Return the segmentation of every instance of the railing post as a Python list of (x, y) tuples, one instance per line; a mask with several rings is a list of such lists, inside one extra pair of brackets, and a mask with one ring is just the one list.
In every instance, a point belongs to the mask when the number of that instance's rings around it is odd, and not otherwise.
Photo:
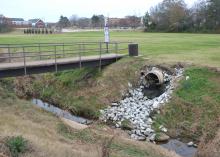
[(8, 58), (9, 56), (8, 60), (9, 58), (9, 63), (11, 63), (11, 54), (10, 49), (10, 45), (8, 43)]
[(99, 52), (100, 50), (99, 59), (99, 71), (101, 71), (102, 63), (102, 57), (101, 59), (102, 55), (102, 43), (100, 41), (99, 46)]
[(110, 43), (106, 42), (106, 53), (109, 53), (109, 44)]
[(24, 68), (24, 74), (27, 75), (26, 62), (26, 54), (24, 46), (23, 48), (23, 54)]
[(115, 45), (115, 49), (116, 59), (116, 63), (118, 59), (118, 43), (116, 41)]
[(40, 60), (42, 59), (41, 56), (41, 44), (39, 42), (38, 47), (38, 48)]
[(65, 58), (65, 51), (64, 44), (63, 42), (62, 48), (63, 54), (63, 58)]
[(57, 54), (56, 50), (57, 52), (56, 48), (56, 44), (54, 47), (55, 62), (55, 70), (56, 74), (58, 70), (57, 67)]
[(83, 45), (79, 44), (79, 64), (80, 70), (82, 66), (82, 63), (81, 60), (82, 62), (81, 58), (82, 46)]

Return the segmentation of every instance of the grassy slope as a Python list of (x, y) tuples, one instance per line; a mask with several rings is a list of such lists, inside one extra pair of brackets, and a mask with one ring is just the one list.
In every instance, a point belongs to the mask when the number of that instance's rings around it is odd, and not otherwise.
[[(23, 77), (16, 79), (16, 83), (17, 93), (20, 97), (28, 97), (28, 96), (40, 98), (44, 100), (60, 106), (61, 108), (69, 110), (75, 114), (85, 117), (92, 118), (98, 118), (99, 109), (101, 109), (112, 102), (121, 99), (122, 94), (126, 92), (128, 86), (128, 82), (134, 83), (138, 80), (140, 68), (143, 64), (144, 61), (141, 59), (136, 59), (126, 58), (112, 65), (107, 67), (101, 72), (98, 71), (98, 69), (93, 69), (88, 68), (78, 69), (70, 71), (62, 72), (55, 74), (52, 73), (50, 74), (37, 75), (23, 79)], [(132, 64), (134, 66), (129, 66)]]
[[(114, 131), (107, 127), (100, 125), (95, 125), (90, 128), (86, 130), (81, 131), (73, 130), (65, 126), (61, 122), (58, 118), (51, 114), (33, 106), (30, 102), (17, 99), (13, 92), (13, 89), (11, 88), (12, 82), (7, 80), (1, 80), (0, 83), (0, 129), (0, 140), (5, 137), (10, 136), (14, 136), (21, 135), (28, 140), (29, 150), (21, 156), (36, 157), (61, 157), (59, 156), (71, 157), (75, 156), (80, 157), (101, 157), (102, 152), (103, 144), (105, 144), (105, 140), (113, 136), (115, 136), (114, 140), (110, 147), (110, 156), (115, 157), (131, 157), (135, 156), (146, 157), (178, 157), (178, 156), (151, 144), (147, 143), (143, 143), (133, 142), (129, 140), (118, 135), (114, 134)], [(106, 129), (111, 130), (106, 133)], [(0, 155), (2, 150), (0, 149)], [(105, 132), (104, 135), (101, 133)]]
[[(220, 74), (209, 70), (205, 68), (191, 68), (186, 70), (185, 75), (191, 78), (188, 80), (182, 80), (181, 85), (175, 93), (170, 103), (163, 107), (161, 115), (157, 115), (155, 126), (159, 126), (162, 124), (169, 128), (170, 134), (172, 136), (177, 136), (187, 140), (188, 141), (192, 140), (199, 143), (201, 153), (204, 148), (208, 146), (207, 143), (212, 141), (216, 136), (219, 141), (219, 135), (217, 136), (219, 130), (220, 123), (219, 119), (220, 119)], [(210, 157), (214, 153), (213, 149), (219, 149), (218, 144), (214, 147), (210, 148), (209, 152)]]
[[(205, 65), (219, 67), (220, 65), (220, 36), (217, 34), (195, 34), (159, 33), (154, 33), (132, 32), (111, 32), (111, 41), (130, 41), (139, 43), (140, 49), (141, 54), (154, 59), (155, 61), (172, 62), (181, 61), (181, 62), (185, 61), (201, 65)], [(0, 43), (4, 44), (5, 43), (27, 43), (50, 42), (69, 42), (92, 41), (103, 41), (103, 32), (77, 32), (75, 33), (71, 33), (48, 35), (36, 35), (6, 34), (0, 35)]]

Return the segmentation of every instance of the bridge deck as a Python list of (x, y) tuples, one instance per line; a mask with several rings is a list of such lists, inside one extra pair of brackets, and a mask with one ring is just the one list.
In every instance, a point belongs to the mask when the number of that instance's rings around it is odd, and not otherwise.
[(126, 55), (120, 54), (116, 54), (112, 53), (110, 54), (106, 54), (90, 56), (86, 56), (70, 58), (52, 59), (48, 60), (34, 61), (21, 62), (7, 63), (0, 63), (0, 78), (6, 77), (19, 76), (29, 74), (34, 74), (48, 72), (60, 71), (63, 70), (76, 68), (83, 67), (91, 67), (104, 66), (112, 63), (125, 56)]
[[(26, 67), (31, 67), (48, 66), (58, 64), (78, 63), (81, 61), (81, 62), (98, 61), (101, 59), (101, 60), (110, 59), (114, 59), (121, 58), (126, 55), (120, 54), (102, 54), (101, 57), (99, 55), (89, 56), (82, 56), (81, 59), (79, 57), (67, 58), (56, 59), (56, 63), (55, 60), (55, 59), (46, 60), (36, 61), (30, 61), (26, 62)], [(11, 69), (24, 68), (24, 62), (16, 62), (12, 63), (0, 63), (0, 70)]]

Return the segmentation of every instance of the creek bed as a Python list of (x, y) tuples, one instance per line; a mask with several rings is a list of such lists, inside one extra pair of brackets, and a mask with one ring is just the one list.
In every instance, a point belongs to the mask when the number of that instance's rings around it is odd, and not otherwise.
[(180, 141), (176, 139), (172, 139), (170, 140), (166, 143), (159, 143), (161, 144), (158, 144), (164, 148), (168, 149), (168, 150), (176, 152), (177, 154), (183, 157), (194, 157), (196, 155), (197, 149), (198, 148), (193, 147), (189, 147), (187, 144)]
[(34, 99), (36, 98), (32, 99), (32, 103), (36, 106), (41, 108), (56, 115), (56, 116), (61, 117), (77, 122), (81, 124), (85, 124), (87, 125), (92, 123), (92, 121), (84, 118), (73, 115), (69, 112), (61, 109), (55, 106), (45, 102), (39, 99)]

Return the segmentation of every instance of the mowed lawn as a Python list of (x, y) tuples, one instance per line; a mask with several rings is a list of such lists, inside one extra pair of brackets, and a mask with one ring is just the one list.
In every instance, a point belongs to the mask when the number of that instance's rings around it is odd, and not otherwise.
[[(128, 42), (126, 41), (135, 42), (139, 44), (140, 52), (144, 57), (152, 59), (156, 61), (163, 62), (186, 62), (193, 63), (197, 65), (209, 66), (214, 67), (220, 67), (220, 34), (204, 34), (170, 33), (146, 33), (135, 31), (114, 31), (110, 33), (111, 41), (121, 41)], [(91, 41), (103, 41), (104, 37), (103, 32), (80, 32), (59, 34), (47, 35), (26, 35), (13, 33), (0, 35), (0, 44), (17, 43), (15, 44), (24, 43), (31, 43), (58, 42), (56, 43)]]

